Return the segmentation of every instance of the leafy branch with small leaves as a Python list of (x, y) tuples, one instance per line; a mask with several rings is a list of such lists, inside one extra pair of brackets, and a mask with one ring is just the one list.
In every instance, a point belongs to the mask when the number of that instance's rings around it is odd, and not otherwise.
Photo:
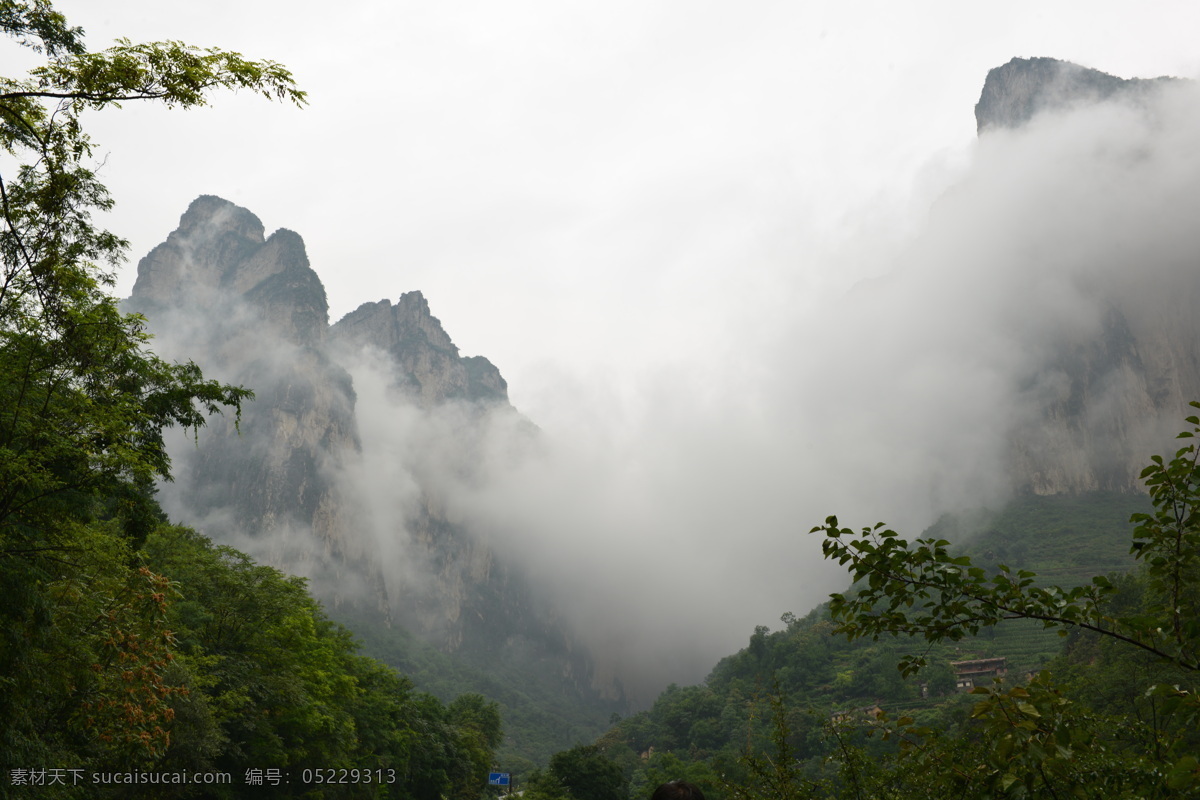
[[(852, 639), (904, 636), (922, 639), (927, 645), (921, 652), (901, 657), (898, 668), (907, 677), (926, 667), (932, 644), (958, 641), (1009, 620), (1036, 620), (1066, 636), (1076, 631), (1149, 656), (1186, 678), (1200, 669), (1200, 452), (1193, 441), (1178, 449), (1170, 460), (1155, 455), (1141, 474), (1155, 511), (1135, 514), (1131, 551), (1140, 564), (1137, 577), (1145, 587), (1145, 599), (1136, 608), (1117, 611), (1115, 579), (1099, 574), (1080, 587), (1041, 585), (1034, 573), (1001, 565), (991, 573), (952, 551), (949, 540), (923, 537), (910, 543), (882, 523), (856, 531), (841, 526), (834, 515), (811, 531), (824, 534), (824, 556), (848, 567), (855, 584), (851, 591), (831, 595), (830, 608), (836, 632)], [(1200, 762), (1191, 751), (1200, 705), (1195, 689), (1187, 684), (1150, 683), (1143, 691), (1159, 703), (1155, 720), (1104, 719), (1071, 700), (1045, 671), (1026, 686), (975, 688), (983, 697), (972, 713), (988, 742), (984, 783), (1004, 796), (1105, 797), (1155, 784), (1144, 796), (1166, 796), (1200, 786)], [(944, 751), (934, 731), (918, 728), (905, 718), (897, 732), (908, 751), (930, 766)], [(1135, 753), (1128, 745), (1109, 752), (1099, 743), (1121, 728), (1151, 728), (1145, 739), (1154, 743), (1153, 752)], [(1178, 439), (1195, 439), (1200, 430), (1200, 417), (1191, 415)], [(981, 778), (977, 771), (958, 770), (973, 783)]]
[[(131, 610), (112, 618), (105, 657), (94, 660), (95, 673), (74, 674), (75, 657), (93, 637), (76, 608), (92, 604), (103, 580), (126, 573), (134, 583), (161, 581), (156, 575), (137, 572), (126, 554), (146, 535), (145, 521), (157, 513), (151, 484), (171, 477), (163, 430), (177, 426), (196, 433), (212, 414), (230, 411), (239, 419), (242, 404), (254, 396), (248, 389), (206, 379), (194, 363), (170, 363), (153, 354), (142, 316), (122, 313), (111, 293), (115, 268), (125, 260), (128, 242), (96, 224), (95, 216), (112, 208), (114, 200), (99, 178), (91, 140), (83, 124), (83, 112), (142, 100), (180, 109), (205, 105), (215, 90), (250, 91), (303, 106), (306, 97), (277, 62), (249, 60), (237, 53), (170, 42), (137, 44), (124, 39), (99, 52), (88, 52), (82, 28), (71, 26), (48, 0), (0, 0), (0, 32), (9, 43), (41, 55), (44, 62), (23, 76), (0, 76), (0, 399), (0, 590), (5, 598), (0, 615), (0, 769), (42, 763), (106, 757), (114, 743), (131, 745), (145, 757), (159, 757), (168, 742), (171, 687), (164, 678), (172, 641), (154, 637)], [(160, 621), (162, 585), (129, 595), (152, 605), (152, 622)]]
[(161, 434), (175, 425), (197, 432), (209, 415), (230, 409), (238, 416), (251, 391), (205, 379), (194, 363), (169, 363), (152, 355), (142, 316), (122, 313), (107, 289), (114, 283), (113, 269), (124, 260), (128, 242), (94, 224), (93, 215), (113, 207), (113, 199), (98, 178), (92, 158), (93, 145), (81, 122), (80, 113), (140, 99), (184, 108), (206, 105), (213, 90), (248, 90), (303, 106), (305, 99), (289, 72), (276, 62), (250, 60), (237, 53), (170, 42), (137, 44), (124, 40), (96, 54), (85, 49), (82, 29), (72, 26), (45, 1), (0, 0), (0, 30), (23, 46), (46, 55), (47, 61), (22, 78), (0, 77), (0, 146), (18, 165), (0, 170), (0, 401), (0, 558), (57, 548), (53, 532), (66, 503), (170, 477), (170, 463)]

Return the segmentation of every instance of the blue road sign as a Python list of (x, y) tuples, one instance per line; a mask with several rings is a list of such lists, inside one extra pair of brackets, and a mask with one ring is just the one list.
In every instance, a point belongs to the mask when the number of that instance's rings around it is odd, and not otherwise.
[(488, 785), (509, 786), (511, 781), (511, 773), (494, 773), (489, 773)]

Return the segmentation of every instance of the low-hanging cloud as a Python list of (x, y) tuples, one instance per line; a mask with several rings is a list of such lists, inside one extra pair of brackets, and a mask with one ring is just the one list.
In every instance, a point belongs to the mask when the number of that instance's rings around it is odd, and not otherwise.
[[(1064, 349), (1096, 339), (1117, 307), (1136, 342), (1171, 336), (1195, 345), (1200, 211), (1200, 103), (1193, 87), (1170, 85), (1137, 106), (1119, 100), (1039, 117), (1019, 130), (988, 132), (913, 238), (895, 247), (891, 220), (839, 252), (815, 250), (807, 255), (869, 276), (844, 293), (812, 291), (791, 248), (764, 242), (742, 263), (721, 265), (731, 302), (670, 332), (676, 351), (623, 373), (618, 354), (609, 365), (549, 363), (533, 389), (532, 423), (509, 411), (484, 414), (468, 403), (422, 407), (401, 392), (386, 360), (367, 351), (345, 359), (354, 387), (360, 454), (324, 465), (364, 514), (358, 520), (391, 599), (431, 580), (412, 544), (411, 524), (428, 504), (525, 572), (595, 655), (603, 677), (616, 677), (642, 702), (668, 682), (698, 681), (760, 624), (772, 624), (783, 612), (803, 613), (846, 584), (845, 573), (820, 558), (819, 542), (805, 533), (833, 512), (854, 526), (885, 519), (913, 535), (943, 512), (1002, 502), (1013, 491), (1012, 447), (1021, 430), (1038, 447), (1047, 405), (1062, 401), (1071, 377), (1055, 364)], [(1121, 417), (1130, 404), (1132, 378), (1115, 371), (1096, 386), (1083, 422)], [(1138, 441), (1163, 437), (1162, 420), (1150, 419)], [(1169, 365), (1149, 365), (1168, 381)], [(738, 283), (748, 270), (753, 292)], [(723, 278), (706, 275), (709, 290)]]
[[(631, 378), (558, 366), (541, 388), (536, 445), (513, 447), (514, 428), (504, 425), (486, 431), (468, 482), (449, 468), (439, 479), (454, 514), (487, 533), (498, 550), (519, 561), (548, 589), (600, 661), (643, 698), (665, 682), (699, 680), (719, 657), (740, 646), (756, 624), (770, 624), (784, 611), (803, 613), (846, 582), (843, 572), (820, 559), (818, 542), (805, 531), (834, 512), (853, 525), (887, 519), (913, 535), (943, 512), (1002, 502), (1013, 490), (1010, 455), (1017, 430), (1040, 423), (1048, 403), (1063, 399), (1067, 376), (1054, 368), (1056, 352), (1101, 336), (1106, 313), (1117, 304), (1137, 336), (1152, 336), (1159, 323), (1196, 335), (1171, 306), (1196, 295), (1200, 156), (1192, 145), (1200, 125), (1194, 88), (1166, 87), (1145, 107), (1116, 101), (1037, 118), (1021, 130), (992, 132), (980, 140), (965, 171), (933, 207), (925, 228), (903, 247), (881, 253), (867, 243), (861, 250), (880, 262), (861, 267), (871, 277), (841, 297), (797, 298), (795, 316), (761, 320), (753, 307), (736, 310), (722, 349), (688, 353)], [(1108, 415), (1129, 391), (1116, 372), (1095, 388), (1086, 420)], [(1163, 448), (1182, 408), (1166, 420), (1148, 419), (1141, 438)]]

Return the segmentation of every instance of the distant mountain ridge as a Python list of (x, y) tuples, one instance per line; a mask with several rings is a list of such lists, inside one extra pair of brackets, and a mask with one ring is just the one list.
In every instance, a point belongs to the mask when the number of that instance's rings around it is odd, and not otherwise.
[[(362, 427), (363, 404), (369, 399), (385, 414), (392, 408), (445, 415), (447, 431), (427, 434), (425, 442), (470, 468), (471, 450), (491, 419), (507, 420), (520, 429), (534, 430), (509, 404), (504, 377), (485, 357), (463, 358), (419, 291), (362, 306), (331, 327), (324, 286), (309, 264), (300, 236), (282, 229), (266, 237), (261, 221), (250, 211), (215, 196), (201, 196), (188, 207), (175, 231), (141, 260), (128, 308), (146, 314), (160, 356), (196, 361), (209, 377), (244, 385), (256, 393), (237, 432), (231, 419), (214, 418), (197, 443), (173, 450), (175, 485), (164, 488), (164, 501), (175, 518), (288, 571), (309, 576), (314, 593), (335, 605), (349, 603), (379, 619), (401, 624), (444, 651), (458, 654), (476, 665), (535, 664), (586, 703), (620, 701), (619, 686), (593, 686), (593, 661), (549, 603), (538, 596), (521, 569), (490, 547), (486, 534), (447, 513), (446, 499), (417, 443), (394, 455), (382, 451), (366, 464), (376, 443)], [(385, 385), (368, 398), (354, 382), (368, 362)]]

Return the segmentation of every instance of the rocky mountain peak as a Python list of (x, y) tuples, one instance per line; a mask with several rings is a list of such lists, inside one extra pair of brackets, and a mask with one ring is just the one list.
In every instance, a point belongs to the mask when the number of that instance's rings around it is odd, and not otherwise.
[(508, 404), (507, 387), (497, 368), (481, 356), (463, 358), (438, 319), (431, 314), (428, 303), (420, 291), (403, 293), (394, 305), (386, 299), (373, 303), (365, 303), (338, 321), (331, 329), (332, 339), (356, 347), (370, 346), (388, 354), (400, 368), (399, 387), (425, 407), (452, 400)]
[(192, 235), (199, 229), (205, 228), (210, 238), (214, 238), (224, 231), (260, 243), (264, 241), (265, 229), (260, 219), (248, 210), (222, 198), (212, 195), (201, 195), (191, 203), (181, 218), (179, 228), (176, 233), (184, 235)]
[(1038, 57), (1034, 58), (1014, 58), (1007, 63), (989, 71), (975, 112), (979, 134), (991, 129), (1017, 128), (1043, 111), (1099, 102), (1117, 95), (1134, 97), (1174, 78), (1124, 79), (1093, 69), (1052, 58)]
[(228, 418), (213, 418), (198, 443), (190, 440), (172, 452), (176, 481), (161, 495), (175, 517), (282, 569), (308, 575), (316, 592), (332, 605), (352, 608), (372, 625), (399, 624), (440, 648), (500, 672), (536, 669), (569, 692), (596, 697), (590, 655), (576, 642), (556, 610), (541, 598), (521, 565), (490, 549), (486, 532), (448, 512), (445, 464), (470, 466), (493, 421), (515, 417), (500, 371), (484, 357), (463, 358), (419, 290), (363, 305), (329, 328), (325, 291), (296, 232), (281, 229), (267, 237), (257, 216), (221, 198), (206, 196), (193, 201), (175, 230), (141, 261), (129, 308), (146, 314), (159, 355), (195, 360), (207, 375), (254, 390), (237, 429)]
[(251, 212), (219, 197), (205, 195), (196, 199), (181, 217), (179, 227), (140, 261), (130, 303), (147, 314), (188, 305), (203, 309), (208, 316), (227, 313), (231, 324), (239, 320), (231, 309), (253, 308), (258, 318), (270, 322), (284, 338), (298, 344), (310, 344), (323, 338), (328, 324), (328, 305), (324, 287), (309, 263), (301, 237), (292, 231), (281, 229), (266, 237), (263, 223)]

